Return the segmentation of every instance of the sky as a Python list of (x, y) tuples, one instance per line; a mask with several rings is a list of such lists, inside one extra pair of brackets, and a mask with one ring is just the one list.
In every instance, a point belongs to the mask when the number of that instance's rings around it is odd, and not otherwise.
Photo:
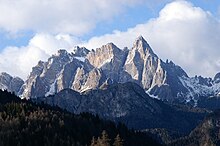
[(205, 77), (212, 77), (218, 72), (220, 72), (220, 4), (220, 0), (119, 0), (46, 0), (0, 0), (0, 72), (6, 72), (14, 76), (18, 76), (24, 79), (27, 78), (33, 66), (37, 64), (39, 60), (46, 61), (51, 55), (56, 53), (58, 49), (65, 49), (70, 52), (77, 45), (86, 47), (89, 49), (95, 49), (107, 43), (112, 42), (122, 49), (125, 47), (131, 48), (135, 38), (141, 35), (145, 38), (157, 55), (163, 60), (171, 60), (176, 64), (180, 66), (187, 72), (189, 76), (201, 75)]

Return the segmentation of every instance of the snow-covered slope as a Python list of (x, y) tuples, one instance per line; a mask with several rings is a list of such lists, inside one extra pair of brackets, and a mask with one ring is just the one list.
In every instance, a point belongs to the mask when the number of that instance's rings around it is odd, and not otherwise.
[[(216, 96), (218, 96), (220, 91), (220, 82), (218, 82), (218, 79), (204, 78), (200, 76), (196, 76), (191, 78), (181, 77), (179, 78), (184, 87), (188, 88), (187, 89), (187, 92), (184, 94), (185, 98), (185, 102), (193, 102), (195, 107), (196, 105), (197, 107), (197, 101), (202, 99), (205, 98)], [(181, 94), (182, 93), (178, 94), (181, 95)]]

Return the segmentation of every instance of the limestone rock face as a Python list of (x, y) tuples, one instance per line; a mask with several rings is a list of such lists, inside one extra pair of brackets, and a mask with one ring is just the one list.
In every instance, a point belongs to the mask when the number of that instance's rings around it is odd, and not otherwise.
[(85, 84), (83, 84), (81, 91), (84, 91), (90, 89), (94, 89), (100, 87), (101, 85), (105, 80), (105, 76), (102, 71), (103, 70), (97, 69), (99, 68), (95, 68), (89, 72), (86, 79)]
[(152, 50), (148, 43), (140, 36), (141, 37), (138, 37), (134, 43), (132, 48), (129, 52), (124, 66), (125, 72), (129, 74), (133, 80), (134, 80), (138, 83), (143, 86), (144, 89), (148, 89), (156, 84), (162, 84), (164, 79), (165, 73), (162, 67), (161, 66), (161, 62), (162, 62)]
[(115, 58), (122, 59), (120, 58), (122, 54), (122, 50), (121, 50), (114, 45), (113, 43), (108, 43), (110, 44), (104, 45), (100, 48), (97, 48), (96, 51), (92, 51), (87, 55), (87, 59), (88, 59), (90, 64), (95, 67), (97, 68), (101, 68), (101, 67), (106, 64), (104, 63), (108, 63), (110, 62)]
[(86, 83), (88, 76), (88, 71), (87, 71), (82, 67), (78, 67), (80, 68), (77, 68), (73, 83), (72, 84), (71, 89), (73, 89), (77, 91), (81, 91), (83, 87), (81, 86), (84, 85)]
[[(161, 61), (141, 35), (135, 41), (131, 49), (126, 48), (122, 50), (120, 49), (112, 43), (107, 44), (95, 50), (90, 51), (83, 47), (75, 47), (73, 52), (69, 53), (64, 50), (59, 50), (57, 54), (49, 58), (47, 62), (40, 61), (37, 66), (33, 67), (32, 71), (28, 79), (23, 86), (20, 95), (24, 98), (35, 98), (54, 94), (64, 89), (69, 88), (81, 92), (90, 89), (94, 89), (105, 86), (107, 84), (131, 82), (135, 82), (144, 88), (149, 93), (153, 94), (157, 92), (150, 92), (150, 89), (157, 88), (151, 91), (157, 90), (159, 98), (166, 99), (171, 95), (175, 96), (171, 85), (165, 88), (172, 88), (168, 91), (172, 94), (163, 93), (164, 84), (169, 84), (169, 77), (167, 77), (170, 71), (168, 70), (174, 70), (175, 66), (171, 66)], [(180, 76), (175, 73), (174, 77), (177, 78)], [(185, 74), (179, 74), (181, 76), (185, 76)], [(175, 84), (178, 80), (172, 82)]]
[[(20, 95), (24, 98), (35, 98), (47, 95), (56, 93), (57, 88), (57, 82), (60, 77), (61, 73), (65, 72), (63, 71), (65, 66), (73, 61), (73, 56), (66, 51), (64, 50), (59, 50), (57, 54), (49, 58), (47, 62), (45, 62), (39, 61), (38, 65), (32, 68), (32, 72), (30, 74), (28, 78), (23, 86), (23, 91)], [(63, 89), (62, 87), (59, 88)]]
[(15, 92), (13, 93), (18, 94), (19, 90), (20, 92), (21, 87), (24, 83), (24, 81), (18, 77), (13, 77), (10, 75), (4, 72), (3, 71), (0, 75), (0, 89), (3, 90), (8, 90), (10, 92)]

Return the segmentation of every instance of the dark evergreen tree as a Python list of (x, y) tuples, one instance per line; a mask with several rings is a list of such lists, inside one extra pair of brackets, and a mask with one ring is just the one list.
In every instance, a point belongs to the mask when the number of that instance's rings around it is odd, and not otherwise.
[(101, 141), (101, 145), (104, 146), (110, 146), (110, 141), (112, 140), (110, 140), (108, 135), (106, 131), (104, 129), (102, 132)]
[(113, 146), (123, 146), (123, 141), (120, 137), (118, 133), (113, 144)]
[(92, 137), (94, 138), (92, 138), (90, 146), (96, 146), (97, 144), (97, 142), (94, 136)]

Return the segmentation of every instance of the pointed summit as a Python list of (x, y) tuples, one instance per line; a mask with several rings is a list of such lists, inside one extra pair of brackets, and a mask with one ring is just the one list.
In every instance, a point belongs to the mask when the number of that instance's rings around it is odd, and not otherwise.
[(139, 35), (136, 39), (137, 42), (138, 40), (141, 41), (145, 41), (146, 43), (146, 41), (143, 37), (142, 35)]
[(135, 41), (133, 45), (133, 49), (137, 49), (142, 55), (143, 52), (144, 55), (148, 55), (146, 54), (153, 56), (153, 57), (157, 57), (157, 56), (153, 51), (150, 46), (147, 42), (143, 37), (143, 36), (140, 35)]
[(214, 78), (214, 82), (217, 83), (219, 83), (220, 81), (220, 72), (216, 74)]
[(73, 48), (73, 50), (72, 54), (75, 56), (80, 57), (84, 57), (90, 52), (87, 48), (83, 47), (81, 47), (77, 46)]
[(137, 46), (143, 44), (147, 45), (148, 47), (149, 45), (147, 42), (143, 37), (144, 36), (139, 35), (141, 36), (138, 36), (135, 40), (134, 44), (132, 45)]
[[(68, 55), (68, 52), (64, 49), (59, 49), (56, 53), (52, 55), (52, 59), (54, 57), (63, 57)], [(50, 56), (50, 58), (51, 58), (51, 57)]]
[(118, 50), (120, 50), (114, 43), (110, 42), (111, 43), (107, 43), (107, 44), (102, 46), (101, 48), (105, 48), (109, 49), (113, 51)]

